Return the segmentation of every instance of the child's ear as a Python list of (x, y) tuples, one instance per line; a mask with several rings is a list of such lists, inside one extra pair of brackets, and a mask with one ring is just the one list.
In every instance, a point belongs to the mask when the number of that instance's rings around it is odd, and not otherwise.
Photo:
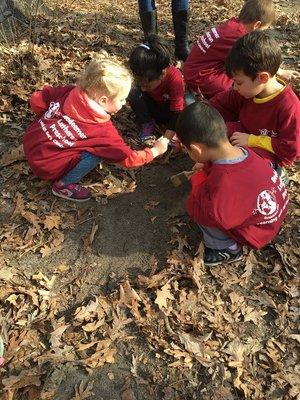
[(257, 21), (253, 23), (252, 29), (255, 30), (260, 29), (262, 27), (262, 23), (261, 21)]
[(262, 84), (266, 84), (270, 78), (270, 74), (267, 72), (261, 72), (258, 74), (259, 82)]
[(108, 100), (108, 97), (106, 96), (101, 96), (101, 97), (97, 99), (97, 101), (99, 104), (103, 106), (107, 104)]
[(202, 160), (203, 150), (202, 145), (200, 144), (191, 144), (190, 147), (190, 155), (192, 155), (191, 159), (192, 158), (195, 162), (200, 162)]

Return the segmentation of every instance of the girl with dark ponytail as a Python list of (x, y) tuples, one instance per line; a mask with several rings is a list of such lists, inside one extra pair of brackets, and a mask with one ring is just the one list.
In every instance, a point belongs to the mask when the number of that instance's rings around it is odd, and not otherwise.
[(152, 138), (157, 124), (164, 124), (167, 128), (165, 136), (171, 139), (175, 134), (174, 130), (178, 115), (184, 109), (184, 82), (181, 72), (171, 64), (169, 51), (160, 39), (155, 35), (150, 35), (145, 43), (140, 44), (132, 51), (129, 61), (129, 65), (135, 79), (135, 86), (131, 91), (128, 98), (130, 104), (134, 112), (141, 127), (139, 135), (141, 140), (145, 142)]

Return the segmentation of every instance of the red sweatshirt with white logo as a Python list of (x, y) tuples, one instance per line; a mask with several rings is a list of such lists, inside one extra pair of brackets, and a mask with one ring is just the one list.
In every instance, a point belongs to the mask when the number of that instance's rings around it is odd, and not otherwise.
[(287, 213), (288, 195), (286, 188), (276, 172), (259, 156), (252, 151), (248, 149), (249, 153), (247, 158), (236, 164), (220, 164), (212, 163), (210, 169), (205, 170), (208, 177), (192, 181), (193, 188), (186, 204), (187, 211), (191, 218), (198, 224), (219, 229), (239, 243), (255, 248), (261, 248), (272, 240), (278, 232)]
[(23, 140), (24, 151), (30, 166), (34, 174), (44, 180), (56, 180), (60, 178), (73, 168), (79, 162), (81, 153), (85, 151), (95, 155), (109, 163), (117, 163), (127, 168), (140, 166), (153, 161), (153, 155), (150, 149), (135, 151), (125, 144), (122, 138), (110, 119), (110, 115), (105, 112), (101, 107), (76, 86), (66, 86), (56, 87), (46, 86), (43, 90), (33, 93), (30, 100), (32, 110), (38, 114), (34, 122), (26, 129)]
[[(199, 38), (193, 47), (187, 59), (184, 64), (184, 77), (185, 81), (190, 88), (197, 93), (203, 88), (204, 93), (208, 82), (218, 78), (221, 74), (225, 76), (225, 60), (233, 45), (237, 39), (245, 35), (247, 31), (244, 25), (234, 17), (224, 23), (211, 29)], [(227, 84), (229, 89), (232, 82), (227, 76)]]
[(255, 98), (246, 99), (234, 90), (229, 90), (218, 94), (210, 100), (210, 104), (216, 108), (221, 114), (227, 124), (229, 136), (235, 131), (243, 132), (255, 135), (266, 135), (271, 137), (271, 143), (275, 154), (269, 152), (261, 148), (257, 148), (253, 147), (254, 151), (266, 158), (281, 165), (290, 165), (300, 156), (300, 102), (298, 98), (291, 87), (288, 84), (277, 96), (267, 101), (263, 99)]

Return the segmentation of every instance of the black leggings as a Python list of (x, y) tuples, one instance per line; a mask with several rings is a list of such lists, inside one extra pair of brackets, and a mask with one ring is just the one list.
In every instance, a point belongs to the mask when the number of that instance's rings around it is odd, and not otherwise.
[(157, 102), (145, 92), (143, 92), (138, 88), (132, 88), (129, 94), (128, 99), (132, 109), (136, 116), (138, 123), (142, 124), (149, 122), (154, 119), (156, 123), (164, 124), (170, 129), (174, 130), (177, 118), (179, 113), (170, 111), (170, 106), (169, 102), (163, 103), (159, 103)]

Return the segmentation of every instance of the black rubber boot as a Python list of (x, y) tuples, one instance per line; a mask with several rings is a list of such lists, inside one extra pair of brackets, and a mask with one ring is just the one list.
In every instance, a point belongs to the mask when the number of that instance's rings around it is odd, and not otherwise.
[(151, 34), (157, 34), (157, 13), (156, 8), (155, 10), (147, 12), (140, 13), (140, 18), (145, 39)]
[(189, 14), (187, 10), (177, 11), (172, 10), (173, 24), (174, 28), (175, 40), (174, 39), (175, 45), (175, 57), (179, 60), (185, 61), (190, 51), (188, 40), (188, 26)]

